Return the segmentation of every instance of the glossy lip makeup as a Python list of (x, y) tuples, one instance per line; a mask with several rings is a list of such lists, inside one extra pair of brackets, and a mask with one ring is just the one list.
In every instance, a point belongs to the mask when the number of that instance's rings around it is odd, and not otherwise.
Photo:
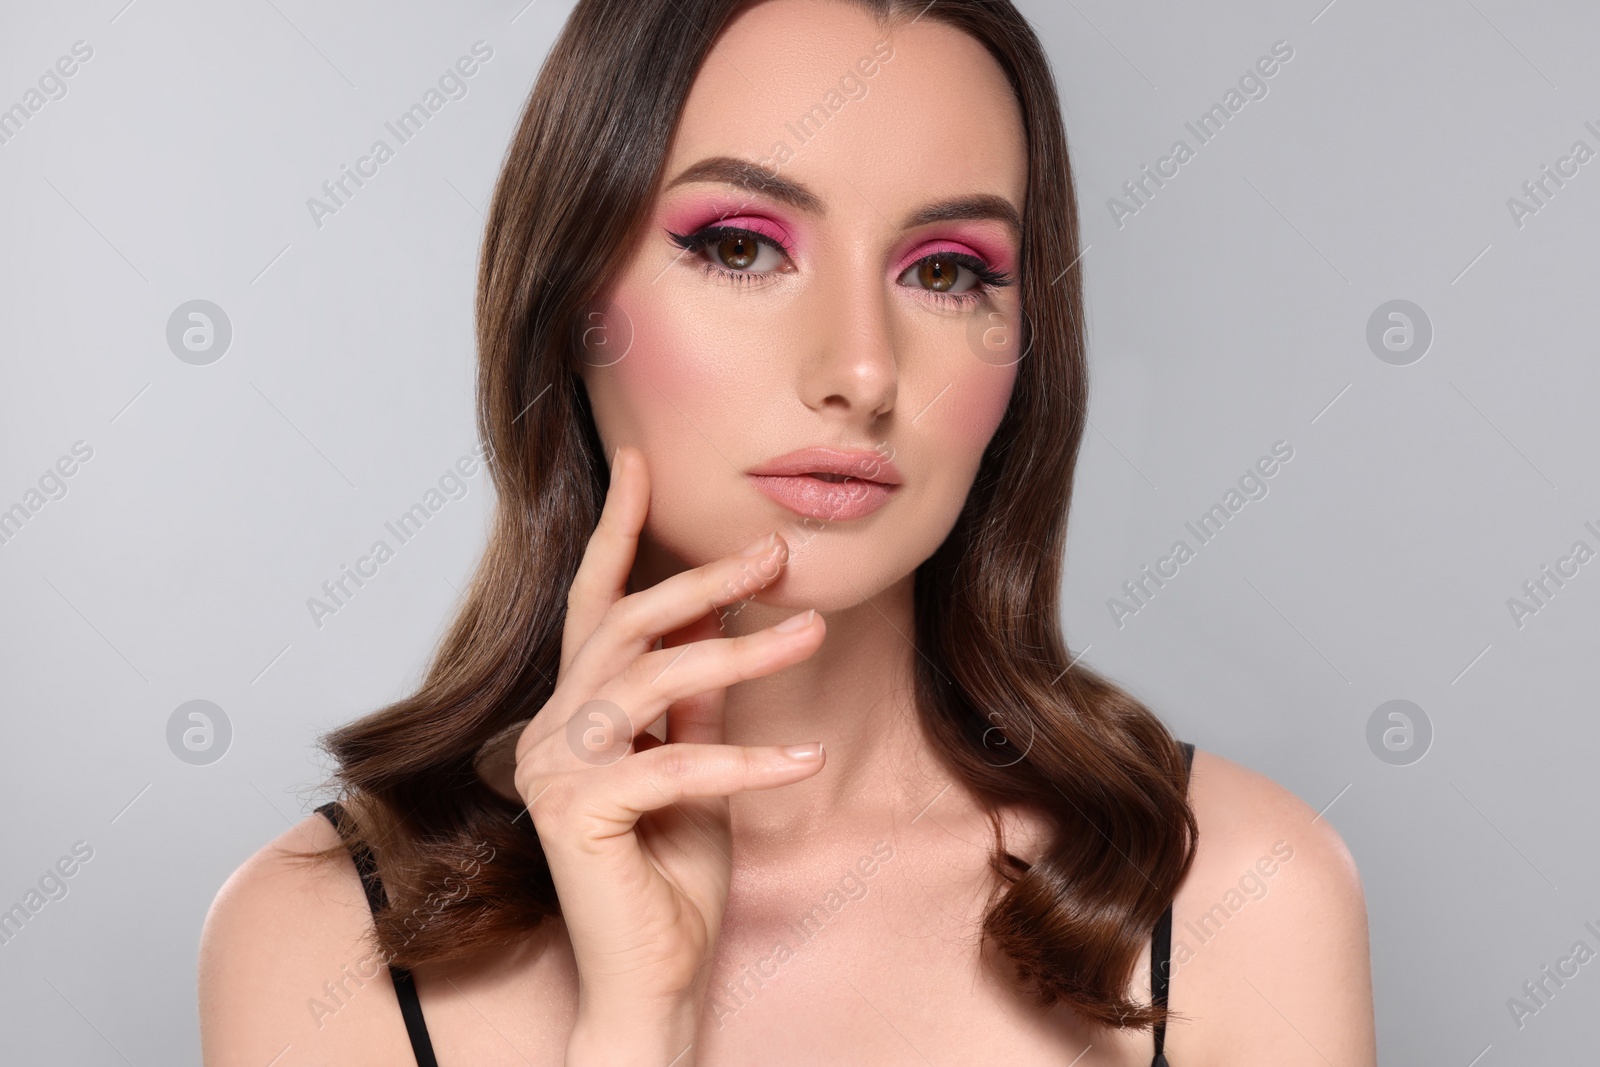
[(757, 489), (772, 500), (803, 516), (825, 521), (846, 521), (870, 515), (889, 501), (897, 492), (902, 480), (899, 470), (890, 459), (875, 451), (843, 451), (819, 446), (799, 450), (776, 458), (749, 472), (747, 476)]

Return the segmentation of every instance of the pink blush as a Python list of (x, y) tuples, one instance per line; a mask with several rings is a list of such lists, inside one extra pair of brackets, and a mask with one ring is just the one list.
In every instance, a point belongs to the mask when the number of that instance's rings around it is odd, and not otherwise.
[(996, 431), (1009, 404), (1018, 372), (1018, 365), (1013, 364), (1007, 367), (980, 365), (967, 372), (958, 382), (965, 402), (951, 411), (947, 425), (954, 435), (968, 443), (968, 447), (981, 451)]
[(603, 373), (613, 376), (618, 388), (617, 395), (625, 397), (639, 423), (649, 423), (654, 416), (664, 417), (676, 427), (687, 414), (692, 420), (703, 416), (702, 398), (724, 395), (729, 367), (707, 353), (723, 350), (715, 335), (707, 336), (707, 324), (687, 315), (659, 292), (647, 291), (612, 303), (606, 324), (615, 336), (627, 344), (626, 356), (609, 364)]

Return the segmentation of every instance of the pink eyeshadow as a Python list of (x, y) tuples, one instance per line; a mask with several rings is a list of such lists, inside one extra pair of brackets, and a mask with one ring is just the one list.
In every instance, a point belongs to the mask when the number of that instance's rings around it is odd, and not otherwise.
[(1013, 252), (1008, 244), (990, 235), (978, 227), (961, 227), (955, 234), (930, 237), (918, 243), (901, 259), (896, 271), (897, 275), (919, 260), (939, 252), (964, 252), (975, 255), (997, 271), (1011, 272), (1013, 268)]
[(712, 195), (693, 199), (676, 205), (660, 213), (662, 225), (676, 233), (691, 234), (712, 225), (736, 226), (768, 237), (786, 247), (792, 252), (799, 252), (799, 243), (792, 230), (764, 213), (759, 214), (752, 211), (766, 212), (765, 202), (753, 197), (748, 200)]

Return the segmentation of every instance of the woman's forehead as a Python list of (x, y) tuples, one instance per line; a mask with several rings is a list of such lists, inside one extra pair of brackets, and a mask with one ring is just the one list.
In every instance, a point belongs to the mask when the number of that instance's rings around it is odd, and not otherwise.
[(667, 181), (706, 158), (724, 156), (746, 159), (801, 182), (825, 200), (893, 201), (895, 206), (947, 196), (952, 190), (1000, 195), (1021, 206), (1026, 187), (1026, 141), (1019, 107), (1004, 72), (980, 42), (942, 22), (901, 20), (882, 27), (872, 13), (840, 0), (771, 0), (740, 13), (720, 33), (695, 79), (674, 136), (665, 171)]

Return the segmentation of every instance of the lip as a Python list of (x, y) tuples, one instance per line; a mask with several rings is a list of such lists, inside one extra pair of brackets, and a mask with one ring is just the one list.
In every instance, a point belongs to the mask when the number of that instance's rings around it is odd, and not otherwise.
[[(746, 473), (751, 481), (763, 494), (800, 515), (824, 521), (844, 521), (864, 517), (876, 511), (894, 495), (902, 481), (901, 473), (891, 460), (876, 451), (842, 450), (818, 446), (795, 451), (773, 459)], [(835, 482), (813, 476), (820, 473), (843, 476), (846, 480)]]
[(747, 472), (753, 476), (794, 476), (820, 472), (853, 477), (861, 481), (890, 486), (899, 485), (902, 481), (901, 473), (892, 460), (876, 451), (866, 450), (843, 450), (822, 446), (815, 446), (798, 450), (775, 458)]

